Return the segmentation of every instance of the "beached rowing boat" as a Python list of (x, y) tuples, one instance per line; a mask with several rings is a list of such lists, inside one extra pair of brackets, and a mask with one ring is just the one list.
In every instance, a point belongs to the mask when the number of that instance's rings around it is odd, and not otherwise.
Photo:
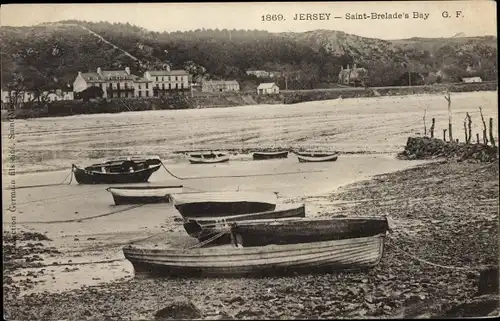
[(235, 192), (228, 191), (226, 192), (209, 192), (179, 193), (171, 194), (170, 197), (175, 207), (184, 218), (211, 217), (216, 217), (254, 213), (276, 210), (277, 195), (275, 193), (257, 192), (243, 192), (245, 191)]
[(337, 160), (338, 159), (338, 155), (320, 156), (305, 156), (297, 155), (299, 162), (332, 162)]
[(252, 154), (254, 160), (277, 159), (275, 158), (287, 158), (288, 156), (288, 151), (280, 151), (276, 152), (254, 152), (253, 155)]
[(230, 156), (221, 154), (220, 156), (211, 157), (207, 158), (203, 157), (189, 157), (188, 159), (191, 164), (209, 164), (220, 163), (224, 163), (229, 161), (229, 157)]
[(325, 157), (334, 155), (338, 155), (337, 154), (336, 152), (329, 152), (317, 151), (313, 151), (299, 152), (295, 151), (294, 153), (297, 155), (309, 157)]
[(179, 193), (183, 191), (183, 185), (178, 185), (176, 186), (135, 186), (113, 187), (108, 187), (106, 190), (112, 194), (114, 201), (116, 205), (129, 204), (140, 204), (155, 203), (168, 202), (170, 199), (168, 194), (175, 193)]
[(277, 220), (269, 219), (235, 222), (231, 223), (231, 232), (235, 240), (244, 247), (263, 246), (271, 244), (278, 244), (276, 245), (319, 242), (342, 239), (373, 236), (374, 235), (384, 233), (389, 229), (388, 221), (386, 217), (343, 217), (341, 218), (289, 218)]
[(147, 182), (150, 176), (161, 167), (161, 160), (157, 158), (152, 158), (148, 159), (118, 159), (112, 160), (82, 168), (74, 164), (71, 166), (76, 180), (80, 184), (104, 184), (127, 183), (138, 183)]
[(195, 248), (173, 248), (160, 244), (133, 244), (123, 247), (124, 257), (132, 263), (136, 277), (149, 276), (229, 277), (234, 276), (257, 276), (282, 275), (292, 273), (302, 273), (333, 272), (339, 270), (353, 270), (372, 268), (380, 262), (383, 254), (385, 233), (374, 236), (310, 243), (279, 245), (272, 245), (261, 247), (240, 248), (229, 245)]
[[(247, 214), (216, 217), (200, 217), (194, 218), (186, 217), (185, 219), (184, 228), (189, 235), (203, 241), (215, 235), (225, 228), (228, 223), (249, 220), (272, 219), (277, 219), (293, 217), (305, 217), (305, 204), (288, 204), (282, 206), (282, 208), (277, 210)], [(217, 239), (217, 244), (228, 243), (230, 240), (229, 234), (226, 235), (228, 236)]]

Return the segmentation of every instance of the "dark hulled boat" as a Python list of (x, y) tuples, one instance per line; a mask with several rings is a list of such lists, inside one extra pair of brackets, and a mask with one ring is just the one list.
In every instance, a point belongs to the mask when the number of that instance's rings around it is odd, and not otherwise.
[(288, 151), (279, 151), (275, 152), (254, 152), (253, 155), (252, 154), (254, 160), (264, 160), (268, 159), (287, 158), (288, 156)]
[(82, 168), (74, 164), (71, 166), (76, 180), (80, 184), (106, 184), (129, 183), (140, 183), (147, 182), (150, 176), (161, 167), (161, 160), (156, 158), (150, 158), (146, 159), (140, 158), (129, 158), (125, 159), (116, 159)]
[(170, 197), (175, 207), (184, 218), (211, 217), (216, 217), (236, 215), (272, 211), (276, 209), (277, 196), (275, 193), (255, 192), (197, 192), (193, 193), (185, 193), (171, 194)]
[(259, 220), (235, 222), (231, 223), (231, 231), (233, 239), (244, 247), (264, 246), (272, 244), (280, 245), (317, 242), (373, 236), (374, 235), (384, 233), (390, 228), (386, 217), (349, 217), (347, 218), (313, 218), (295, 219), (295, 218), (276, 220)]
[[(277, 219), (293, 217), (305, 217), (305, 204), (297, 205), (293, 205), (287, 205), (283, 208), (278, 210), (247, 214), (218, 217), (209, 217), (185, 218), (184, 228), (189, 235), (196, 238), (201, 241), (203, 241), (219, 233), (228, 223), (247, 220), (273, 219)], [(216, 240), (218, 244), (230, 242), (230, 234), (229, 234)]]

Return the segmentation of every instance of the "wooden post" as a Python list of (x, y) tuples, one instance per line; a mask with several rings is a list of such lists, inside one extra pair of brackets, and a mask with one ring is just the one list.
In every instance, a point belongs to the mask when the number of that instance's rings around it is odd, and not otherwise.
[(483, 125), (483, 144), (487, 145), (488, 143), (488, 139), (486, 134), (487, 130), (486, 122), (485, 122), (481, 107), (479, 107), (481, 117)]
[(446, 141), (446, 133), (447, 129), (443, 129), (443, 141), (447, 142)]
[(469, 115), (467, 111), (466, 116), (468, 119), (468, 137), (469, 139), (467, 143), (470, 143), (471, 141), (471, 127), (472, 123), (470, 115)]
[(466, 144), (468, 141), (468, 137), (467, 124), (465, 119), (463, 123), (464, 125), (465, 140)]
[(426, 116), (425, 118), (426, 114), (426, 110), (425, 108), (423, 117), (424, 127), (424, 136), (427, 136), (427, 132), (426, 121)]
[(449, 127), (448, 125), (449, 133), (449, 139), (451, 143), (453, 141), (452, 128), (452, 121), (451, 104), (451, 97), (449, 91), (448, 91), (446, 96), (444, 96), (448, 103), (448, 109)]
[(476, 133), (477, 143), (478, 144), (480, 144), (479, 135), (479, 133)]
[(430, 129), (430, 134), (431, 138), (434, 138), (434, 132), (435, 122), (435, 118), (432, 118), (432, 123)]
[(495, 147), (495, 142), (493, 134), (493, 118), (490, 117), (489, 120), (489, 133), (490, 141), (493, 147), (494, 145)]

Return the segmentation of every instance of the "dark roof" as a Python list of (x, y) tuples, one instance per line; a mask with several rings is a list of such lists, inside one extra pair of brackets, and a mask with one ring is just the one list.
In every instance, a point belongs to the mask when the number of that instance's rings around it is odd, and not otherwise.
[(188, 75), (188, 72), (184, 70), (173, 70), (169, 71), (165, 70), (149, 70), (145, 72), (147, 72), (152, 76), (171, 76)]

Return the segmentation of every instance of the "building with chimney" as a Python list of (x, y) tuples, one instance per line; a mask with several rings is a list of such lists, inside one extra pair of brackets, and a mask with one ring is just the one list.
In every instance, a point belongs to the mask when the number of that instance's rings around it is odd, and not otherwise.
[(167, 70), (156, 70), (146, 71), (143, 78), (151, 82), (153, 90), (153, 96), (157, 97), (165, 95), (172, 92), (182, 92), (190, 90), (189, 80), (190, 76), (188, 72), (184, 70), (172, 70), (167, 66)]
[(358, 86), (364, 86), (366, 80), (368, 75), (367, 69), (363, 68), (357, 68), (357, 64), (354, 64), (352, 70), (348, 64), (345, 69), (341, 65), (341, 70), (338, 76), (338, 83), (343, 85)]
[(87, 72), (85, 73), (79, 72), (73, 84), (73, 90), (76, 96), (81, 92), (92, 86), (101, 88), (103, 92), (103, 98), (121, 98), (144, 97), (153, 97), (153, 92), (152, 81), (146, 79), (135, 75), (131, 74), (128, 66), (123, 70), (101, 70), (101, 68), (97, 68), (96, 72)]

